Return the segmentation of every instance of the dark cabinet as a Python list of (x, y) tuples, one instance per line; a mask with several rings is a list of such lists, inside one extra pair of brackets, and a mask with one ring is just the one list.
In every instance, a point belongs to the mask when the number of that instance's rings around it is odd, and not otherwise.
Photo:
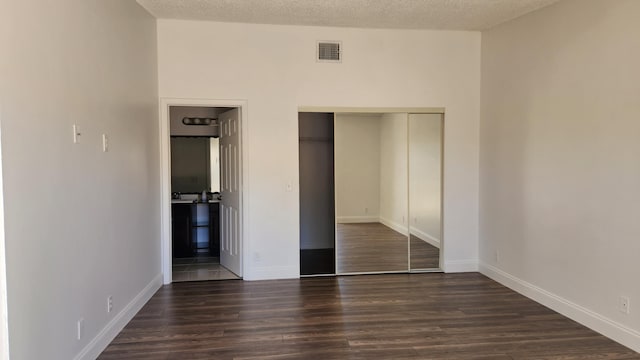
[(195, 253), (194, 243), (192, 240), (192, 208), (191, 204), (172, 204), (172, 250), (174, 258), (192, 257)]
[(219, 203), (211, 203), (209, 207), (209, 252), (210, 256), (215, 257), (220, 257), (220, 210)]
[(172, 241), (173, 257), (177, 258), (192, 257), (204, 254), (214, 257), (220, 257), (220, 218), (219, 203), (207, 203), (180, 203), (178, 204), (172, 204)]

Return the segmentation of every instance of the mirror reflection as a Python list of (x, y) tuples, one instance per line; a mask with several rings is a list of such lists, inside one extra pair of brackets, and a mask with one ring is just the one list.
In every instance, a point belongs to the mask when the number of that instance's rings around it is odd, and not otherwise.
[(440, 253), (442, 233), (441, 226), (442, 133), (443, 127), (443, 114), (409, 114), (408, 120), (409, 132), (409, 206), (410, 220), (409, 224), (410, 240), (410, 266), (412, 270), (421, 269), (435, 269), (440, 268)]
[(335, 172), (337, 273), (387, 272), (407, 271), (409, 266), (408, 251), (408, 203), (407, 114), (351, 114), (335, 114)]
[(220, 192), (220, 186), (219, 143), (219, 138), (209, 137), (171, 137), (171, 192), (200, 194), (202, 191), (213, 192)]

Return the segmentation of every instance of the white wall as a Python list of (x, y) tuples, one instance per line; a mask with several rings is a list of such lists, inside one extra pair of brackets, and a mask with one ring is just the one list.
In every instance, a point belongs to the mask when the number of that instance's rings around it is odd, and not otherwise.
[[(480, 34), (472, 32), (385, 30), (237, 24), (176, 20), (158, 20), (160, 97), (168, 98), (246, 99), (248, 103), (248, 142), (245, 146), (249, 159), (249, 224), (245, 278), (297, 277), (299, 273), (299, 209), (298, 191), (286, 192), (286, 182), (298, 182), (297, 110), (299, 106), (414, 107), (445, 107), (447, 113), (445, 161), (445, 263), (446, 271), (475, 269), (477, 256), (478, 146), (480, 67)], [(344, 51), (343, 63), (316, 63), (316, 40), (342, 40)]]
[(442, 153), (441, 148), (442, 114), (409, 114), (409, 211), (409, 219), (410, 233), (435, 246), (440, 248), (441, 232), (441, 159)]
[[(2, 29), (8, 32), (1, 42), (0, 118), (2, 122), (2, 163), (4, 178), (5, 233), (10, 352), (12, 360), (93, 358), (160, 283), (159, 165), (156, 48), (156, 21), (133, 1), (63, 0), (53, 2), (12, 1), (3, 3)], [(72, 144), (72, 126), (78, 123), (81, 134), (79, 144)], [(76, 323), (84, 317), (84, 334), (81, 340), (76, 340)], [(109, 152), (102, 153), (101, 133), (109, 134)], [(107, 295), (113, 295), (114, 312), (106, 313)]]
[(383, 115), (381, 119), (380, 144), (380, 222), (400, 233), (406, 235), (408, 231), (407, 213), (408, 209), (408, 164), (407, 113), (392, 113)]
[[(640, 2), (635, 0), (606, 1), (590, 0), (567, 0), (483, 33), (482, 50), (481, 195), (481, 257), (484, 272), (524, 292), (550, 306), (640, 351), (640, 307), (639, 264), (640, 238), (640, 165), (640, 78), (638, 68), (640, 61)], [(631, 314), (619, 312), (620, 295), (631, 297)]]
[(380, 201), (380, 115), (373, 114), (365, 115), (336, 114), (334, 133), (335, 153), (334, 157), (335, 173), (336, 215), (338, 222), (378, 222)]
[[(6, 264), (5, 241), (4, 213), (3, 184), (2, 165), (0, 168), (0, 360), (9, 359), (8, 323), (7, 295), (6, 278)], [(2, 110), (0, 107), (0, 164), (2, 164), (2, 140)]]
[[(9, 360), (9, 354), (8, 326), (7, 307), (6, 269), (6, 254), (5, 239), (4, 216), (4, 201), (3, 197), (4, 191), (2, 171), (2, 134), (3, 112), (2, 107), (4, 103), (0, 95), (0, 360)], [(5, 1), (0, 1), (0, 48), (9, 42), (9, 29), (12, 24), (12, 21), (9, 15), (9, 4)], [(8, 69), (8, 57), (4, 56), (0, 56), (0, 89), (2, 89), (1, 83), (4, 83), (4, 69)]]

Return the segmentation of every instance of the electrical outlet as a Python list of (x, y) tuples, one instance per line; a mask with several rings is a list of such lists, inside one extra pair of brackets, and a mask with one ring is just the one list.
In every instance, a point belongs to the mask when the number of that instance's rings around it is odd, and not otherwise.
[(107, 301), (107, 312), (110, 313), (113, 309), (113, 298), (112, 296), (108, 296)]
[(499, 250), (495, 250), (494, 258), (495, 262), (495, 263), (499, 263), (500, 261)]
[(364, 210), (365, 214), (368, 214), (368, 209), (369, 211), (368, 207), (365, 207)]
[(77, 340), (81, 340), (84, 332), (84, 319), (82, 318), (80, 318), (77, 323)]
[(630, 298), (625, 296), (620, 296), (619, 303), (619, 308), (622, 313), (629, 314), (630, 312)]
[(402, 219), (402, 223), (405, 224), (406, 220), (405, 221), (405, 217), (403, 214)]
[(103, 152), (108, 152), (109, 148), (108, 138), (107, 134), (102, 134), (102, 146)]

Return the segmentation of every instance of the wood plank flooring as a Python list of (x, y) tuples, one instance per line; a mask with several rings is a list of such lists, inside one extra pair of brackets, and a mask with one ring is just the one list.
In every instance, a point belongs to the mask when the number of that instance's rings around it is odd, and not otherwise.
[(246, 282), (239, 280), (179, 283), (162, 287), (98, 358), (103, 360), (116, 359), (306, 359), (491, 359), (495, 360), (559, 359), (640, 359), (640, 355), (524, 297), (477, 273), (455, 274), (423, 273), (310, 278), (286, 280)]

